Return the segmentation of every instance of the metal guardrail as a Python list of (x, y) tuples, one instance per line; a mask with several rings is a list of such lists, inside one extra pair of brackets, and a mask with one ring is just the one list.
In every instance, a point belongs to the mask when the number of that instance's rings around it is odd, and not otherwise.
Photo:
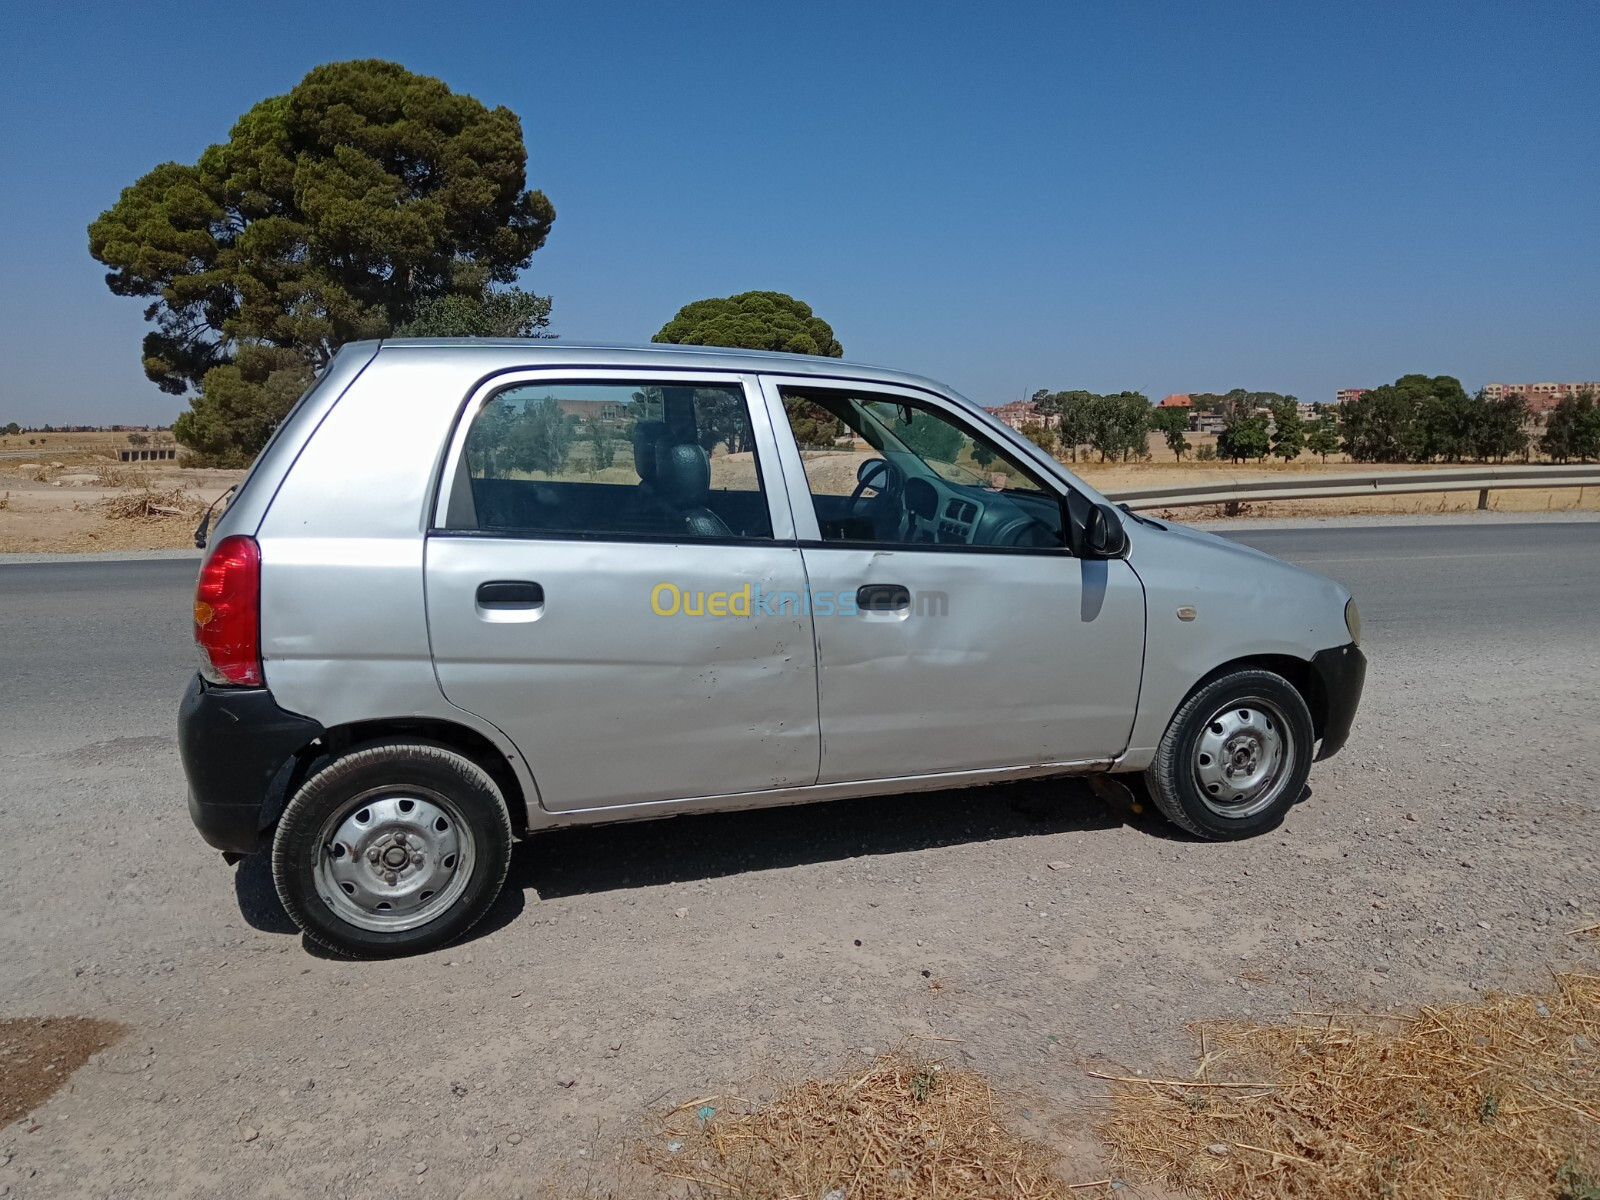
[(1600, 487), (1600, 464), (1569, 464), (1565, 465), (1535, 465), (1382, 472), (1305, 477), (1229, 483), (1212, 482), (1196, 485), (1111, 491), (1104, 493), (1109, 500), (1137, 509), (1147, 509), (1255, 502), (1465, 491), (1479, 491), (1478, 509), (1486, 509), (1490, 490)]

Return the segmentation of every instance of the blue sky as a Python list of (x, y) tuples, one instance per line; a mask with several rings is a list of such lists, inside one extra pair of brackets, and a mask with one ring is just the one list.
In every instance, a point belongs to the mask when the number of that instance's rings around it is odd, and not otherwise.
[(941, 4), (932, 2), (375, 5), (3, 4), (0, 224), (0, 421), (169, 421), (183, 406), (142, 378), (140, 302), (111, 296), (86, 251), (85, 226), (134, 178), (164, 159), (191, 161), (258, 98), (286, 90), (319, 61), (387, 57), (522, 115), (532, 183), (550, 195), (559, 216), (525, 283), (555, 298), (555, 329), (573, 339), (643, 341), (693, 299), (767, 287), (801, 296), (834, 325), (848, 357), (927, 373), (990, 405), (1045, 387), (1174, 391), (1272, 388), (1313, 400), (1415, 371), (1456, 374), (1464, 381), (1600, 378), (1600, 3)]

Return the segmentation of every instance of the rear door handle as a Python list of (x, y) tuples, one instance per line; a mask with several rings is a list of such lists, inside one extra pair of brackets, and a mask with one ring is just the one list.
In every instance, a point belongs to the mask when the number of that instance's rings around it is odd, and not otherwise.
[(517, 616), (537, 615), (544, 607), (544, 591), (540, 583), (529, 581), (488, 581), (480, 584), (476, 590), (476, 604), (480, 614), (490, 618), (498, 614)]
[(903, 614), (910, 610), (910, 592), (904, 585), (884, 584), (869, 584), (859, 587), (856, 595), (858, 611), (865, 613), (890, 613)]

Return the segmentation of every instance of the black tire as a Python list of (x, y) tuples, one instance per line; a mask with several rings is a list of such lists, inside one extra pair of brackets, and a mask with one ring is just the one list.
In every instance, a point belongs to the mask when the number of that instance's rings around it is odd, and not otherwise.
[[(461, 936), (482, 917), (500, 893), (511, 860), (512, 829), (498, 786), (480, 766), (454, 750), (430, 742), (392, 741), (366, 745), (334, 759), (302, 785), (286, 807), (272, 841), (272, 874), (283, 907), (311, 941), (352, 958), (398, 957), (438, 948)], [(370, 855), (380, 851), (402, 858), (392, 871), (381, 856), (360, 885), (331, 878), (335, 868), (352, 877), (368, 871)], [(410, 927), (386, 928), (383, 922), (421, 922)], [(332, 893), (335, 883), (357, 899), (338, 897)], [(438, 891), (420, 890), (439, 879)]]
[[(1252, 837), (1277, 827), (1304, 791), (1312, 760), (1314, 733), (1310, 713), (1302, 696), (1285, 678), (1262, 669), (1240, 669), (1218, 677), (1196, 690), (1176, 712), (1144, 777), (1150, 796), (1161, 813), (1178, 827), (1207, 840), (1222, 841)], [(1247, 764), (1257, 763), (1275, 736), (1283, 761), (1257, 793), (1235, 799), (1233, 783), (1217, 774), (1230, 768), (1234, 760), (1206, 754), (1212, 739), (1221, 740), (1228, 730), (1217, 718), (1237, 719), (1237, 752)], [(1202, 783), (1202, 771), (1208, 772), (1209, 783)], [(1242, 770), (1241, 778), (1254, 778)]]

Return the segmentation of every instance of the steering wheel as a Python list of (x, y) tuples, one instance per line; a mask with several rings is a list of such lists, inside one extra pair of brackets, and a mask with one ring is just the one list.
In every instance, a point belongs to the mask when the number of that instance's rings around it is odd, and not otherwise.
[(1019, 514), (1002, 523), (990, 536), (989, 545), (1012, 547), (1042, 547), (1051, 545), (1048, 527), (1028, 514)]
[(867, 489), (874, 490), (877, 494), (868, 504), (875, 504), (885, 499), (895, 500), (903, 490), (905, 482), (904, 472), (893, 463), (881, 458), (865, 460), (857, 470), (857, 483), (849, 499), (850, 510), (860, 516), (866, 507), (860, 504)]

